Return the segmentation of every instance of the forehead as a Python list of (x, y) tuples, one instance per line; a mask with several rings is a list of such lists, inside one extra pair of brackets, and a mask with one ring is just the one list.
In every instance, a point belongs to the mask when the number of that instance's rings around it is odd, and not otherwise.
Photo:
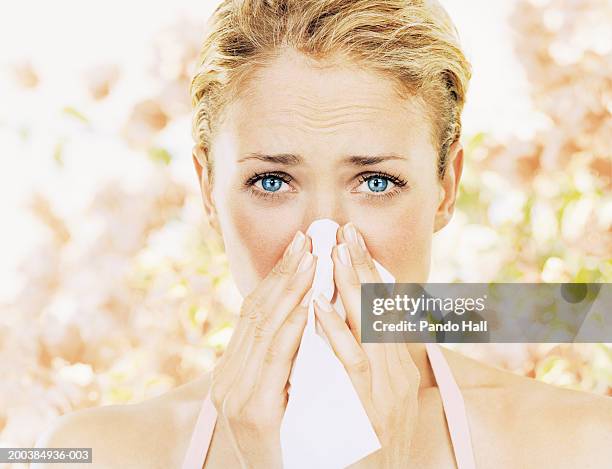
[(241, 91), (240, 97), (230, 107), (227, 122), (231, 131), (250, 145), (267, 146), (261, 150), (271, 151), (270, 145), (279, 145), (278, 151), (287, 151), (287, 145), (318, 144), (328, 149), (330, 144), (344, 146), (346, 151), (405, 151), (417, 145), (431, 146), (430, 128), (422, 100), (415, 97), (406, 99), (398, 95), (395, 82), (381, 74), (350, 62), (337, 62), (323, 67), (298, 53), (287, 52), (281, 55), (251, 76)]

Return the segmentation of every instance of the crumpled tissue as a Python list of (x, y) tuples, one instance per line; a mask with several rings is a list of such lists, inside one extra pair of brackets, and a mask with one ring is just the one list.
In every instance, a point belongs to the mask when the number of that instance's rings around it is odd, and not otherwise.
[[(307, 231), (313, 242), (313, 253), (319, 257), (312, 287), (313, 293), (309, 303), (308, 320), (289, 376), (288, 401), (280, 430), (283, 465), (284, 469), (343, 469), (381, 448), (380, 442), (346, 370), (335, 354), (324, 334), (316, 328), (313, 301), (321, 291), (344, 319), (346, 314), (339, 294), (334, 295), (335, 289), (331, 251), (336, 242), (336, 234), (339, 224), (330, 219), (318, 219), (311, 224)], [(374, 260), (383, 282), (394, 283), (395, 279), (381, 264)]]

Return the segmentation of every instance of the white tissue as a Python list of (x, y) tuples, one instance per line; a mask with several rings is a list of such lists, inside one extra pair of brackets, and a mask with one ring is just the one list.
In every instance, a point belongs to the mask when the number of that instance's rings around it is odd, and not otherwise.
[[(312, 288), (313, 294), (309, 305), (308, 320), (289, 378), (289, 394), (287, 406), (281, 425), (281, 443), (284, 469), (342, 469), (379, 449), (380, 443), (348, 374), (326, 339), (316, 332), (313, 301), (321, 291), (331, 301), (334, 295), (333, 264), (330, 251), (336, 243), (336, 232), (339, 225), (331, 219), (318, 219), (311, 224), (307, 231), (313, 242), (313, 253), (319, 257)], [(395, 283), (395, 278), (375, 260), (375, 264), (384, 283)], [(345, 318), (345, 311), (338, 293), (333, 303), (338, 312)]]

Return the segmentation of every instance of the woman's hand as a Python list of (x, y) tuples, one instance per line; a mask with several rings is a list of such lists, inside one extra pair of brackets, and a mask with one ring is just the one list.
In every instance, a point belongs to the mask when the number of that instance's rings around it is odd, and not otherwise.
[(307, 319), (308, 292), (314, 277), (316, 257), (311, 254), (312, 244), (311, 239), (299, 231), (285, 250), (283, 257), (268, 275), (244, 301), (237, 326), (228, 347), (212, 373), (211, 398), (223, 426), (228, 429), (236, 453), (242, 467), (273, 469), (282, 467), (280, 440), (280, 426), (287, 402), (286, 387), (294, 356), (298, 348)]
[(353, 224), (349, 223), (338, 231), (337, 241), (341, 243), (333, 247), (332, 254), (334, 265), (334, 279), (346, 312), (346, 323), (324, 297), (315, 298), (315, 313), (336, 354), (347, 371), (381, 443), (382, 449), (350, 466), (352, 468), (395, 468), (407, 466), (412, 438), (416, 427), (418, 407), (418, 394), (420, 375), (405, 344), (389, 343), (361, 343), (361, 312), (360, 308), (361, 292), (361, 283), (372, 282), (383, 283), (362, 237)]

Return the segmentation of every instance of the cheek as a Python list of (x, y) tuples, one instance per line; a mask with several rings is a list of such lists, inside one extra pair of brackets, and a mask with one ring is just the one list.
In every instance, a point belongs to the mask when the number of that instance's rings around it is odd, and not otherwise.
[(425, 281), (423, 278), (429, 268), (431, 239), (433, 234), (433, 226), (435, 211), (435, 205), (430, 197), (407, 197), (406, 203), (394, 207), (391, 212), (379, 213), (376, 218), (369, 217), (364, 218), (365, 213), (353, 219), (362, 232), (372, 256), (389, 270), (396, 277), (397, 281)]
[(233, 228), (236, 246), (242, 254), (235, 264), (237, 269), (249, 269), (249, 278), (256, 283), (267, 275), (281, 257), (287, 245), (292, 240), (294, 233), (300, 228), (287, 223), (287, 218), (275, 215), (273, 210), (268, 210), (265, 214), (253, 209), (249, 204), (245, 204), (241, 197), (235, 197), (228, 201), (228, 224)]

